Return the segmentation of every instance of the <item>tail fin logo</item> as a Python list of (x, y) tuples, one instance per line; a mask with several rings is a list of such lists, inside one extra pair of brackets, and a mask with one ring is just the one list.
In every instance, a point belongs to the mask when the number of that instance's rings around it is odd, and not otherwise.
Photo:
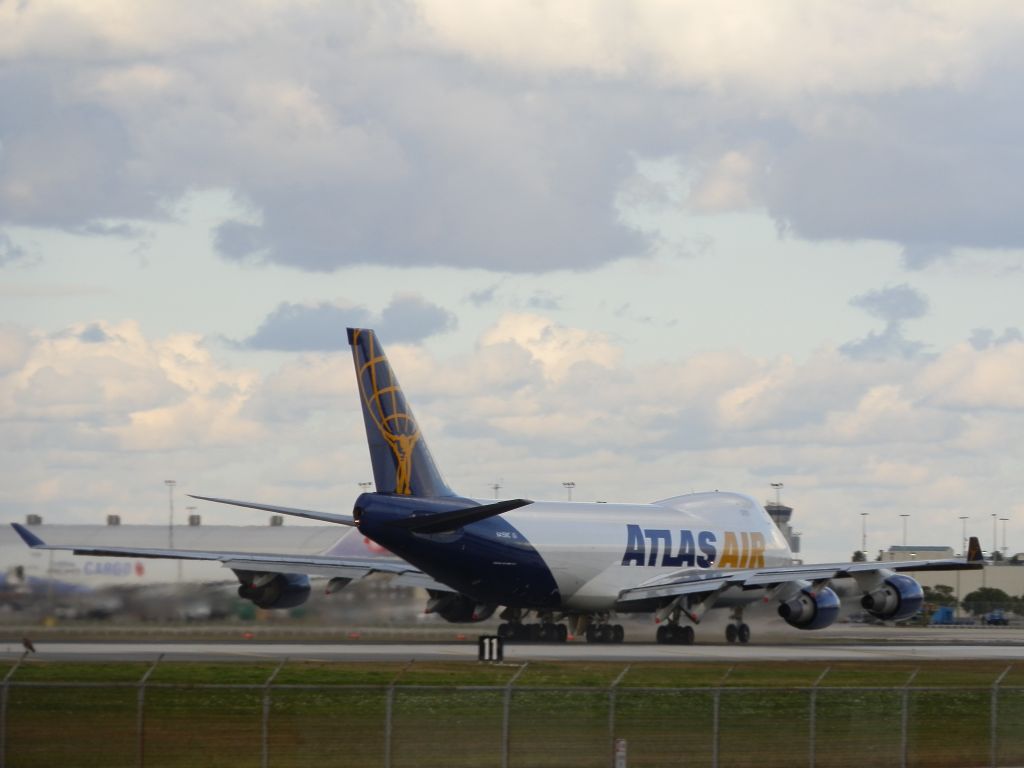
[[(420, 430), (408, 407), (403, 394), (386, 358), (379, 349), (375, 336), (369, 333), (366, 360), (357, 367), (357, 378), (365, 410), (394, 455), (396, 468), (395, 493), (403, 495), (411, 495), (412, 461), (414, 450), (420, 439)], [(360, 333), (356, 330), (356, 339)]]
[(978, 537), (970, 537), (966, 558), (967, 562), (983, 562), (984, 558)]

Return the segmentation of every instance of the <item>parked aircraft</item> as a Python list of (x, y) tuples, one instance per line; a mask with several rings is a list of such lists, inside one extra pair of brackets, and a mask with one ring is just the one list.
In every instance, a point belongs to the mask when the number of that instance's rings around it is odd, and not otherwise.
[(566, 640), (569, 623), (590, 642), (621, 642), (625, 633), (613, 616), (637, 611), (655, 614), (658, 642), (689, 644), (706, 610), (723, 608), (732, 611), (725, 639), (746, 643), (751, 631), (743, 619), (744, 607), (757, 601), (776, 602), (779, 615), (792, 627), (808, 630), (825, 628), (837, 619), (841, 600), (829, 585), (837, 579), (852, 579), (861, 595), (861, 607), (879, 620), (904, 620), (922, 606), (922, 588), (907, 572), (980, 568), (980, 548), (973, 538), (967, 558), (883, 563), (796, 564), (785, 540), (762, 506), (747, 494), (719, 491), (687, 494), (640, 505), (519, 500), (488, 502), (460, 496), (444, 481), (378, 339), (371, 329), (348, 329), (376, 488), (357, 497), (351, 515), (200, 496), (195, 498), (351, 526), (402, 559), (385, 560), (328, 551), (318, 556), (230, 551), (47, 544), (21, 525), (14, 526), (30, 547), (72, 549), (78, 554), (216, 560), (234, 570), (242, 583), (239, 593), (262, 607), (291, 607), (308, 599), (310, 574), (330, 577), (329, 590), (373, 572), (390, 573), (430, 590), (429, 608), (451, 621), (480, 621), (502, 608), (499, 634), (510, 639)]

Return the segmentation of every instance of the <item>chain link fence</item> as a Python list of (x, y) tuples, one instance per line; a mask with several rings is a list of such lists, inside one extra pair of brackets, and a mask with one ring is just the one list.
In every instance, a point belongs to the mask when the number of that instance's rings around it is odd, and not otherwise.
[(628, 667), (608, 686), (586, 687), (517, 685), (518, 673), (503, 685), (289, 684), (276, 681), (284, 661), (259, 684), (230, 682), (167, 683), (152, 680), (159, 659), (139, 679), (65, 682), (18, 680), (13, 666), (0, 686), (0, 764), (7, 766), (309, 766), (473, 766), (514, 767), (631, 766), (943, 766), (1024, 764), (1024, 686), (1002, 685), (1009, 668), (984, 687), (916, 686), (913, 675), (890, 686), (823, 686), (827, 668), (813, 685), (794, 687), (634, 687), (621, 684)]

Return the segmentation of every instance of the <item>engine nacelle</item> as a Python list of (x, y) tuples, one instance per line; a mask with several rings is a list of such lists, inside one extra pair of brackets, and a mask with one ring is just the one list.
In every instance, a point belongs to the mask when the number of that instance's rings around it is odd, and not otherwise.
[(240, 583), (238, 590), (239, 597), (249, 600), (260, 608), (267, 609), (293, 608), (303, 604), (308, 600), (311, 589), (309, 578), (303, 574), (285, 574), (235, 571)]
[(461, 594), (428, 590), (430, 596), (426, 608), (426, 613), (436, 613), (448, 622), (459, 623), (470, 623), (486, 620), (493, 614), (497, 606), (477, 603), (470, 598)]
[(885, 578), (879, 587), (864, 593), (860, 604), (869, 614), (878, 619), (899, 621), (911, 618), (920, 610), (923, 602), (923, 592), (919, 583), (907, 575), (895, 574)]
[(833, 623), (839, 614), (840, 606), (840, 600), (832, 589), (825, 587), (816, 592), (809, 588), (803, 588), (794, 596), (781, 602), (778, 610), (779, 614), (788, 624), (799, 629), (810, 630), (825, 628)]

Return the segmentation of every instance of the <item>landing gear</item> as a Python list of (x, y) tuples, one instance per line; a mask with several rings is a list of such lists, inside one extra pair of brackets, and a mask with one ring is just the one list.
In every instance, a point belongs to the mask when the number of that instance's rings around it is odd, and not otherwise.
[[(680, 625), (680, 620), (683, 615), (683, 609), (681, 603), (681, 598), (677, 598), (674, 602), (658, 613), (656, 617), (660, 621), (667, 617), (668, 622), (659, 626), (656, 633), (656, 639), (659, 644), (693, 645), (695, 639), (695, 631), (691, 625)], [(699, 620), (698, 615), (687, 609), (686, 616), (696, 624)]]
[(597, 623), (589, 623), (586, 628), (585, 633), (585, 637), (588, 643), (614, 643), (616, 644), (624, 642), (624, 628), (620, 625), (607, 623), (607, 615), (598, 617)]
[(726, 638), (727, 642), (745, 644), (749, 642), (751, 634), (749, 626), (742, 621), (742, 609), (734, 609), (732, 617), (732, 622), (726, 628)]
[(533, 626), (539, 626), (539, 642), (566, 642), (568, 635), (568, 631), (565, 625), (553, 623), (549, 621), (538, 625), (530, 625)]
[(539, 623), (522, 623), (523, 613), (519, 610), (508, 609), (500, 616), (507, 620), (497, 627), (497, 636), (508, 641), (559, 643), (568, 641), (568, 630), (565, 625), (552, 621), (550, 615), (539, 617), (543, 620)]
[(692, 645), (695, 639), (695, 633), (693, 627), (688, 625), (684, 626), (677, 624), (671, 623), (660, 625), (657, 630), (656, 637), (658, 644), (669, 644)]

